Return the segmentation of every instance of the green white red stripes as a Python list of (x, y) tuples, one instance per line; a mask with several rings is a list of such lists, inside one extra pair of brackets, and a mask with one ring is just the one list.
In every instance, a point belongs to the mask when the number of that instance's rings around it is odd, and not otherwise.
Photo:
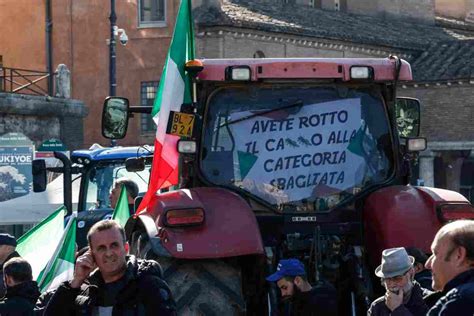
[(182, 0), (179, 10), (171, 44), (168, 53), (154, 105), (152, 113), (154, 120), (157, 125), (157, 129), (152, 170), (148, 191), (136, 212), (140, 212), (148, 206), (158, 189), (167, 187), (178, 184), (178, 165), (179, 155), (176, 147), (179, 137), (166, 134), (166, 129), (170, 113), (170, 111), (179, 111), (182, 104), (191, 102), (191, 81), (184, 69), (186, 61), (194, 59), (194, 45), (193, 22), (191, 12), (191, 0)]

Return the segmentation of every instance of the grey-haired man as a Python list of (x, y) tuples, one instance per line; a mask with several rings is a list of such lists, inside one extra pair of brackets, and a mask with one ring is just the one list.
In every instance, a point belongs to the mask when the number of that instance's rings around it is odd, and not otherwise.
[(382, 261), (375, 271), (376, 276), (380, 277), (382, 284), (386, 290), (385, 295), (379, 298), (372, 303), (367, 313), (369, 315), (379, 316), (380, 315), (416, 315), (426, 315), (428, 308), (423, 299), (424, 291), (417, 282), (413, 280), (414, 274), (413, 263), (414, 265), (414, 258), (408, 255), (404, 247), (387, 249), (382, 252)]

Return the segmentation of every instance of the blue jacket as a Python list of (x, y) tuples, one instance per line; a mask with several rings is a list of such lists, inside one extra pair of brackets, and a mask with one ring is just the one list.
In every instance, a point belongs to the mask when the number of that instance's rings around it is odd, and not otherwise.
[(432, 316), (436, 315), (449, 316), (453, 315), (454, 316), (474, 315), (474, 269), (470, 269), (469, 271), (463, 272), (447, 283), (443, 291), (444, 296), (441, 297), (438, 301), (429, 311), (427, 315)]

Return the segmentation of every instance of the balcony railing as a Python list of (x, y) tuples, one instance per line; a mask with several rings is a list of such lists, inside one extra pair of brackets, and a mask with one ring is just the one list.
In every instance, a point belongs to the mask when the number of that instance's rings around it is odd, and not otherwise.
[(0, 66), (0, 92), (4, 92), (39, 95), (45, 96), (49, 95), (52, 96), (52, 89), (49, 85), (50, 80), (46, 80), (51, 76), (48, 72), (44, 71), (4, 67)]

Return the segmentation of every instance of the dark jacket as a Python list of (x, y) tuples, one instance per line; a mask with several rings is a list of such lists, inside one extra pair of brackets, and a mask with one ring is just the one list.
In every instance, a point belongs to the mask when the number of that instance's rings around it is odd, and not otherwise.
[(431, 316), (436, 315), (451, 316), (449, 315), (461, 316), (468, 315), (470, 316), (474, 315), (474, 269), (472, 269), (460, 274), (446, 284), (442, 293), (444, 294), (429, 311), (427, 315)]
[(3, 265), (10, 259), (16, 257), (20, 257), (19, 252), (18, 254), (15, 250), (14, 252), (10, 254), (0, 266), (0, 298), (5, 297), (6, 287), (4, 283), (3, 272)]
[(290, 302), (290, 306), (285, 312), (286, 315), (303, 316), (333, 316), (338, 315), (337, 302), (337, 294), (335, 289), (331, 284), (324, 282), (319, 285), (314, 287), (309, 292), (300, 292), (294, 296), (294, 297)]
[(46, 309), (46, 307), (52, 297), (56, 291), (56, 289), (52, 289), (54, 290), (49, 290), (45, 292), (42, 293), (39, 297), (35, 305), (34, 311), (34, 315), (44, 315), (44, 313)]
[(424, 269), (424, 270), (418, 273), (414, 276), (415, 281), (417, 281), (420, 285), (421, 287), (431, 291), (433, 291), (432, 286), (432, 275), (430, 270), (426, 269)]
[(27, 281), (14, 286), (8, 288), (5, 296), (0, 302), (0, 316), (17, 315), (32, 315), (35, 304), (37, 300), (40, 295), (36, 281)]
[(390, 315), (393, 316), (397, 315), (400, 316), (411, 315), (415, 316), (419, 315), (421, 316), (425, 316), (428, 310), (428, 308), (423, 299), (424, 294), (425, 292), (415, 280), (414, 284), (409, 301), (405, 304), (403, 304), (398, 307), (393, 311), (388, 308), (385, 303), (385, 295), (377, 299), (372, 303), (367, 312), (367, 315), (376, 316), (386, 316)]
[[(175, 303), (166, 282), (162, 281), (162, 273), (161, 268), (155, 261), (136, 259), (133, 255), (127, 258), (127, 269), (123, 278), (120, 280), (124, 285), (120, 290), (115, 298), (115, 303), (113, 307), (113, 315), (176, 315)], [(92, 315), (95, 308), (99, 305), (100, 300), (107, 295), (105, 292), (105, 284), (99, 271), (95, 271), (79, 289), (71, 288), (68, 282), (62, 284), (51, 298), (46, 308), (44, 315)]]

